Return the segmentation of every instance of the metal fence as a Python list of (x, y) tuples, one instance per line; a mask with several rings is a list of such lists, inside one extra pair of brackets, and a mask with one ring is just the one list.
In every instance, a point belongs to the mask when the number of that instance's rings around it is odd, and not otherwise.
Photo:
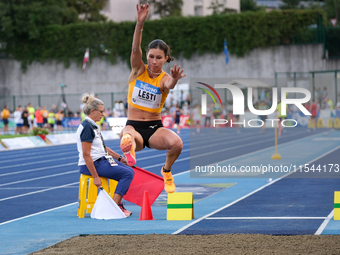
[[(77, 112), (80, 110), (81, 100), (83, 94), (79, 93), (80, 94), (60, 94), (52, 95), (48, 94), (30, 95), (20, 95), (4, 96), (0, 96), (0, 106), (2, 110), (5, 105), (8, 105), (11, 112), (14, 112), (17, 106), (21, 105), (22, 106), (28, 105), (30, 102), (35, 109), (38, 106), (42, 107), (45, 106), (48, 110), (53, 106), (51, 105), (56, 105), (58, 109), (64, 108), (62, 103), (63, 103), (65, 97), (66, 104), (68, 109), (73, 112)], [(109, 93), (96, 93), (95, 95), (103, 101), (105, 105), (105, 109), (109, 107), (113, 109), (115, 101), (124, 101), (127, 96), (127, 92), (113, 92)]]
[[(283, 87), (298, 87), (307, 89), (311, 92), (312, 100), (318, 100), (321, 107), (325, 96), (329, 97), (333, 102), (335, 106), (340, 100), (340, 70), (335, 70), (331, 71), (294, 72), (279, 72), (275, 73), (275, 78), (246, 79), (242, 78), (198, 79), (190, 79), (190, 84), (179, 89), (176, 88), (173, 92), (173, 96), (172, 105), (180, 101), (179, 96), (182, 89), (185, 95), (190, 94), (191, 101), (192, 105), (200, 102), (202, 90), (196, 88), (203, 82), (213, 87), (216, 84), (228, 84), (240, 87), (245, 97), (245, 107), (247, 107), (248, 87), (252, 87), (252, 99), (253, 105), (262, 100), (271, 101), (272, 97), (272, 87), (278, 87), (278, 96), (280, 96), (280, 89)], [(12, 113), (18, 105), (24, 106), (31, 102), (33, 107), (44, 106), (49, 110), (53, 104), (60, 108), (63, 108), (61, 104), (63, 101), (63, 95), (14, 95), (12, 96), (0, 97), (0, 107), (9, 106)], [(113, 109), (116, 101), (121, 101), (125, 102), (127, 97), (128, 92), (113, 92), (109, 93), (97, 93), (96, 96), (105, 102), (105, 108), (109, 108)], [(81, 103), (82, 94), (65, 94), (65, 100), (68, 108), (73, 112), (79, 112)], [(228, 89), (215, 89), (227, 111), (232, 112), (233, 97), (231, 93)], [(297, 98), (304, 95), (295, 94), (288, 96)], [(208, 103), (213, 103), (212, 98), (208, 96)]]
[[(330, 71), (322, 71), (300, 72), (277, 72), (275, 75), (275, 87), (299, 87), (308, 89), (311, 92), (312, 100), (317, 100), (321, 108), (323, 106), (325, 98), (329, 98), (333, 101), (334, 107), (340, 100), (340, 70), (334, 70)], [(297, 97), (300, 95), (294, 95)]]

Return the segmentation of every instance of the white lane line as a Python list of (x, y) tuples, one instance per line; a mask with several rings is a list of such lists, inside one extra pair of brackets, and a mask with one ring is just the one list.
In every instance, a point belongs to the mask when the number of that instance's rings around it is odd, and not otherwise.
[(198, 219), (190, 223), (174, 232), (171, 234), (177, 234), (188, 228), (193, 225), (205, 219), (226, 208), (231, 206), (231, 205), (235, 204), (240, 201), (246, 198), (263, 189), (271, 185), (281, 179), (281, 178), (277, 179), (272, 181), (273, 182), (268, 183), (257, 189), (230, 203), (210, 213), (205, 215)]
[[(234, 201), (210, 213), (205, 215), (198, 219), (190, 223), (174, 232), (171, 234), (177, 234), (183, 231), (193, 225), (203, 220), (220, 211), (231, 206), (232, 205), (244, 199), (261, 190), (265, 188), (290, 175), (294, 173), (295, 172), (290, 172), (292, 173), (287, 173), (287, 174), (279, 178), (274, 180), (271, 182), (266, 184), (261, 187)], [(337, 147), (325, 153), (307, 163), (311, 163), (318, 160), (335, 151), (339, 149), (340, 147), (340, 146), (337, 146)]]
[(27, 193), (22, 194), (10, 197), (5, 197), (7, 198), (0, 199), (0, 202), (7, 200), (13, 199), (16, 198), (30, 195), (44, 192), (51, 190), (53, 190), (57, 189), (62, 188), (76, 184), (79, 184), (79, 182), (76, 182), (72, 183), (64, 185), (54, 187), (41, 190)]
[(78, 163), (76, 162), (72, 162), (74, 163), (69, 163), (65, 164), (55, 165), (46, 167), (36, 168), (28, 170), (19, 171), (15, 172), (11, 172), (2, 174), (0, 174), (0, 177), (11, 175), (18, 174), (26, 173), (31, 172), (45, 170), (53, 168), (59, 168), (64, 166), (75, 165)]
[[(45, 189), (53, 187), (51, 186), (36, 186), (32, 187), (17, 187), (13, 188), (13, 187), (4, 188), (0, 188), (0, 190), (26, 190), (24, 189), (30, 190), (34, 190)], [(78, 188), (78, 186), (76, 187), (68, 187), (71, 188)], [(75, 182), (78, 184), (79, 184), (79, 182)]]
[(78, 172), (79, 174), (79, 170), (73, 170), (75, 171), (70, 171), (57, 174), (50, 175), (34, 178), (23, 180), (18, 181), (14, 182), (7, 183), (3, 184), (0, 185), (0, 187), (16, 184), (26, 182), (38, 180), (42, 179), (49, 178), (53, 177), (58, 176), (69, 174), (75, 173)]
[[(210, 152), (197, 155), (196, 156), (188, 157), (178, 160), (175, 162), (182, 161), (192, 158), (195, 158), (208, 155), (215, 154), (215, 151), (210, 151)], [(156, 155), (139, 158), (140, 162), (142, 160), (147, 160), (151, 158), (156, 158), (167, 154), (165, 153), (161, 153)], [(199, 147), (195, 146), (195, 148), (186, 149), (182, 150), (182, 154), (184, 152), (196, 150), (199, 150), (204, 147), (205, 149), (206, 147), (206, 143), (205, 146), (201, 146)], [(243, 145), (240, 145), (235, 147), (230, 147), (217, 151), (219, 152), (232, 150), (236, 148), (240, 148), (244, 146)], [(26, 163), (27, 164), (14, 165), (10, 167), (18, 166), (22, 166), (26, 165), (33, 164), (33, 163)], [(258, 150), (260, 151), (255, 151), (257, 152), (268, 149), (268, 148), (275, 147), (273, 146)], [(257, 144), (260, 142), (256, 141), (254, 142), (247, 145), (250, 145)], [(142, 151), (138, 154), (141, 154), (148, 153), (148, 151)], [(162, 164), (157, 164), (152, 167), (161, 166), (164, 164), (162, 162)], [(266, 142), (272, 139), (266, 139), (261, 141), (262, 142)], [(47, 162), (46, 160), (44, 161), (39, 161), (38, 163), (45, 162)], [(73, 158), (74, 158), (74, 156), (72, 157), (68, 157), (68, 159)], [(306, 138), (304, 137), (297, 140), (303, 139)], [(4, 174), (7, 175), (11, 173), (9, 173)], [(319, 134), (315, 134), (314, 136), (318, 135)], [(147, 168), (151, 168), (152, 166), (151, 166)], [(36, 162), (34, 163), (35, 164), (38, 162)], [(252, 153), (254, 152), (249, 152)], [(50, 161), (52, 160), (47, 160)], [(1, 166), (0, 168), (1, 170)]]
[(315, 233), (314, 235), (320, 235), (323, 231), (331, 219), (333, 218), (334, 214), (334, 208), (331, 212), (323, 222)]
[[(52, 156), (55, 158), (61, 158), (65, 155), (70, 156), (70, 154), (74, 154), (75, 157), (78, 157), (78, 153), (75, 153), (78, 151), (73, 150), (72, 152), (70, 151), (71, 152), (64, 151), (61, 153), (48, 152), (44, 152), (44, 155), (40, 156), (37, 156), (36, 153), (32, 154), (31, 152), (30, 155), (21, 155), (20, 153), (20, 157), (21, 159), (26, 158), (32, 158), (30, 157), (31, 153), (34, 159), (36, 163), (38, 159), (45, 159), (50, 156)], [(1, 163), (13, 162), (13, 159), (9, 159), (7, 160), (2, 160)], [(12, 156), (14, 157), (18, 155), (16, 154)], [(10, 157), (5, 157), (8, 158)]]
[[(7, 198), (0, 199), (0, 202), (3, 201), (16, 198), (19, 197), (30, 195), (43, 192), (60, 188), (79, 188), (77, 187), (69, 187), (72, 185), (78, 184), (79, 186), (79, 182), (76, 182), (72, 183), (60, 186), (52, 187), (28, 187), (20, 188), (22, 187), (16, 188), (0, 188), (0, 190), (6, 189), (7, 190), (18, 189), (22, 190), (23, 189), (37, 189), (41, 188), (44, 190), (41, 190), (33, 192), (25, 193), (20, 195), (9, 197), (5, 197)], [(186, 172), (177, 173), (179, 174), (175, 174), (172, 176), (177, 176), (187, 172), (190, 172), (188, 171), (184, 171)]]
[[(276, 146), (271, 146), (255, 151), (249, 152), (249, 153), (238, 156), (224, 160), (218, 162), (213, 164), (217, 164), (222, 163), (228, 160), (234, 160), (238, 158), (245, 157), (245, 156), (261, 152), (275, 147)], [(216, 153), (216, 151), (211, 151), (209, 152), (208, 152), (196, 155), (195, 156), (191, 155), (188, 157), (177, 159), (176, 162), (179, 162), (187, 160), (191, 160), (195, 158), (199, 158), (203, 156), (211, 155)], [(239, 145), (241, 146), (229, 147), (225, 149), (218, 150), (218, 152), (233, 150), (236, 148), (243, 147), (243, 145)], [(150, 165), (143, 168), (145, 169), (149, 169), (155, 167), (163, 166), (165, 164), (163, 163), (158, 163), (160, 164)], [(310, 163), (328, 154), (325, 154), (321, 156), (307, 163)], [(195, 150), (192, 148), (190, 149), (182, 150), (182, 152), (186, 151)], [(293, 141), (295, 142), (299, 140), (305, 139), (307, 137), (304, 137)], [(337, 147), (328, 153), (330, 153), (338, 149), (340, 146)], [(152, 157), (143, 157), (145, 158), (140, 158), (140, 160), (151, 158)], [(257, 142), (251, 143), (249, 144), (259, 144), (258, 140)], [(157, 157), (161, 156), (161, 154), (158, 154)], [(193, 170), (189, 170), (189, 171), (193, 171), (196, 169), (191, 169)], [(201, 147), (199, 148), (194, 148), (197, 149), (201, 149)], [(318, 134), (316, 134), (312, 136), (316, 136)], [(201, 146), (205, 148), (207, 146)], [(266, 140), (263, 140), (260, 142), (264, 141)], [(247, 146), (249, 145), (248, 143)]]
[(205, 219), (208, 220), (310, 220), (321, 219), (325, 219), (328, 217), (209, 217)]
[(68, 204), (58, 207), (43, 211), (33, 214), (25, 216), (11, 220), (1, 223), (0, 224), (1, 225), (2, 225), (13, 222), (19, 220), (20, 220), (34, 216), (44, 213), (52, 211), (66, 207), (77, 204), (79, 202), (76, 202)]
[[(12, 165), (8, 166), (9, 165), (1, 167), (0, 168), (1, 169), (5, 169), (11, 167), (25, 166), (40, 163), (55, 162), (56, 160), (54, 157), (53, 159), (38, 161), (28, 162), (28, 163)], [(77, 159), (80, 157), (76, 156), (71, 156), (73, 157), (64, 157), (63, 160), (77, 158)], [(75, 160), (76, 163), (79, 160)]]

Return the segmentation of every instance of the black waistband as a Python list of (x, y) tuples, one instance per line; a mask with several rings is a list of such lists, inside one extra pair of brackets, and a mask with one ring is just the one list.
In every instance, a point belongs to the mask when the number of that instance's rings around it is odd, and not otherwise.
[(148, 127), (153, 126), (157, 125), (159, 127), (163, 127), (162, 122), (161, 120), (151, 121), (140, 121), (128, 120), (126, 123), (126, 125), (130, 125), (134, 127), (145, 128), (150, 128)]

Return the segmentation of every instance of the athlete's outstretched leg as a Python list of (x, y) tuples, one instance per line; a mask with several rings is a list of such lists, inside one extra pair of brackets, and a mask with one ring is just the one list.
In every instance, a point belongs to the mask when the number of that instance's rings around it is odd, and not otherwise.
[(122, 151), (125, 155), (128, 163), (131, 167), (132, 166), (136, 164), (135, 149), (135, 144), (134, 140), (130, 134), (128, 133), (127, 133), (123, 135), (121, 139), (120, 146)]
[(132, 166), (136, 164), (136, 158), (135, 151), (140, 151), (143, 147), (143, 145), (142, 138), (139, 133), (135, 131), (135, 129), (131, 126), (127, 126), (122, 130), (121, 135), (120, 147), (127, 159), (128, 165)]
[(167, 150), (167, 156), (164, 164), (161, 170), (161, 173), (164, 179), (164, 188), (167, 193), (171, 193), (175, 191), (174, 179), (171, 172), (171, 168), (175, 161), (179, 156), (181, 152), (183, 147), (183, 143), (180, 137), (174, 132), (165, 128), (160, 128), (150, 137), (149, 142), (150, 148), (161, 150)]

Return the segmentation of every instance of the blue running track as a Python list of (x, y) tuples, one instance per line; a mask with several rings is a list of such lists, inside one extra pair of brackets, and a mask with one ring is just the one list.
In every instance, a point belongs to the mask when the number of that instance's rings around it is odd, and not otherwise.
[[(278, 151), (283, 158), (279, 160), (271, 160), (274, 150), (274, 130), (267, 129), (265, 135), (256, 129), (242, 129), (241, 135), (231, 128), (220, 129), (217, 131), (204, 128), (199, 135), (192, 130), (180, 130), (184, 146), (182, 153), (172, 168), (177, 187), (176, 192), (193, 192), (194, 200), (195, 219), (188, 221), (166, 221), (166, 208), (167, 194), (163, 192), (152, 206), (152, 210), (155, 221), (139, 221), (140, 207), (126, 202), (126, 207), (134, 213), (129, 219), (104, 221), (91, 219), (88, 214), (84, 219), (77, 219), (77, 205), (79, 174), (77, 164), (78, 156), (75, 144), (45, 147), (21, 150), (0, 151), (0, 248), (0, 254), (27, 254), (80, 234), (222, 234), (240, 233), (286, 235), (311, 234), (340, 234), (340, 223), (333, 221), (334, 191), (340, 190), (340, 171), (335, 167), (339, 164), (340, 142), (340, 131), (321, 129), (312, 132), (301, 128), (286, 128), (278, 140)], [(296, 171), (280, 173), (274, 177), (260, 173), (244, 176), (220, 173), (197, 176), (193, 174), (195, 165), (203, 166), (217, 163), (222, 166), (232, 165), (238, 168), (245, 165), (296, 165)], [(159, 175), (167, 152), (145, 149), (137, 154), (137, 166)], [(120, 152), (118, 140), (110, 140), (105, 143), (115, 151)], [(298, 166), (309, 166), (309, 171)], [(321, 170), (315, 170), (319, 165)]]

